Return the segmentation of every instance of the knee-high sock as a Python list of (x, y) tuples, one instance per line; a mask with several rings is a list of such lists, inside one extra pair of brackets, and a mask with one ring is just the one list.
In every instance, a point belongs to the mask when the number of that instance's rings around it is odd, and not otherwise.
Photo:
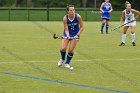
[(74, 54), (75, 53), (68, 53), (66, 61), (65, 65), (66, 64), (70, 64), (70, 62)]
[(101, 31), (103, 31), (104, 25), (106, 24), (102, 23), (101, 27)]
[(65, 60), (66, 51), (64, 51), (60, 50), (61, 58), (63, 60)]
[(108, 32), (109, 25), (107, 23), (106, 26), (106, 32)]
[(132, 42), (135, 42), (135, 33), (131, 33)]
[(126, 41), (126, 34), (123, 33), (122, 36), (122, 42), (125, 43)]

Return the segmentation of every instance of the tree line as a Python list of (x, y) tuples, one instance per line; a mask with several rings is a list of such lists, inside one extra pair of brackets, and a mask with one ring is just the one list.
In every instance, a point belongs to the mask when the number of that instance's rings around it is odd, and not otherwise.
[[(65, 8), (67, 4), (74, 4), (76, 8), (77, 7), (82, 7), (95, 8), (99, 8), (101, 4), (104, 0), (0, 0), (0, 7), (38, 7), (42, 8), (47, 7), (60, 7)], [(112, 5), (115, 10), (118, 9), (124, 9), (125, 7), (125, 2), (126, 0), (110, 0), (110, 1)], [(140, 4), (140, 0), (127, 0), (128, 1), (131, 3), (133, 8), (138, 9), (139, 9)]]

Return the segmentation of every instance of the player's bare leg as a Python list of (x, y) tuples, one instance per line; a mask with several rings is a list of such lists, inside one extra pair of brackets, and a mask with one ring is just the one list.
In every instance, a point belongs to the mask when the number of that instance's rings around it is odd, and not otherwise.
[(69, 39), (62, 39), (61, 49), (60, 50), (61, 58), (58, 63), (58, 66), (62, 66), (62, 65), (65, 60), (66, 51), (68, 43), (69, 43)]
[(135, 26), (131, 26), (130, 29), (131, 29), (131, 33), (132, 43), (133, 46), (136, 46), (135, 41), (135, 31), (134, 33), (135, 29)]
[(106, 20), (104, 19), (103, 19), (101, 27), (101, 34), (103, 34), (103, 30), (105, 23), (106, 25)]
[(108, 34), (109, 22), (109, 20), (106, 20), (106, 34)]
[(69, 65), (72, 58), (74, 54), (74, 50), (76, 46), (78, 41), (75, 39), (71, 40), (70, 39), (70, 44), (67, 57), (65, 65), (66, 68), (70, 68), (70, 65)]
[(126, 40), (126, 33), (129, 27), (130, 26), (125, 26), (123, 30), (124, 30), (123, 34), (122, 35), (122, 41), (120, 45), (121, 46), (125, 46)]

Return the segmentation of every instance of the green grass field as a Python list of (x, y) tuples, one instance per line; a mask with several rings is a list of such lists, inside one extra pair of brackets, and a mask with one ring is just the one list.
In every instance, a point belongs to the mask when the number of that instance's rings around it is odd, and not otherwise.
[[(136, 32), (136, 45), (134, 48), (131, 43), (130, 29), (127, 35), (127, 39), (126, 46), (122, 47), (118, 46), (121, 42), (122, 28), (117, 31), (111, 32), (110, 30), (108, 34), (100, 34), (99, 29), (100, 31), (100, 22), (84, 22), (85, 29), (82, 34), (79, 42), (75, 50), (75, 54), (72, 60), (71, 64), (75, 70), (71, 71), (63, 67), (57, 67), (57, 63), (60, 58), (59, 50), (60, 48), (61, 40), (55, 40), (51, 37), (53, 33), (61, 34), (63, 31), (63, 26), (62, 22), (25, 22), (20, 21), (16, 22), (14, 21), (8, 22), (1, 21), (0, 24), (0, 93), (140, 93), (140, 23), (137, 23)], [(113, 27), (117, 26), (118, 22), (112, 22), (109, 24)]]

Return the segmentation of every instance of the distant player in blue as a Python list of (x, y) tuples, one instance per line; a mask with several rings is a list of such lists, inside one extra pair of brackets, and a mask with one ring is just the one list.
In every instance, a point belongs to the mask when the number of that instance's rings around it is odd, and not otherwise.
[(106, 1), (102, 3), (100, 7), (100, 11), (102, 12), (101, 17), (103, 20), (101, 27), (101, 34), (103, 34), (103, 30), (105, 23), (106, 25), (106, 34), (108, 34), (109, 23), (110, 17), (110, 13), (111, 13), (113, 9), (111, 3), (109, 3), (109, 0), (104, 0)]
[[(83, 22), (81, 16), (79, 14), (75, 13), (74, 5), (68, 5), (67, 8), (67, 13), (64, 17), (63, 19), (64, 29), (63, 37), (65, 37), (62, 40), (61, 48), (60, 52), (61, 56), (61, 58), (58, 63), (58, 66), (62, 66), (63, 63), (65, 61), (65, 65), (65, 68), (69, 68), (69, 69), (71, 68), (70, 63), (71, 60), (74, 54), (74, 48), (76, 47), (78, 40), (77, 38), (79, 38), (81, 33), (83, 30)], [(68, 52), (66, 60), (66, 62), (65, 59), (65, 57), (66, 53), (68, 47)]]

